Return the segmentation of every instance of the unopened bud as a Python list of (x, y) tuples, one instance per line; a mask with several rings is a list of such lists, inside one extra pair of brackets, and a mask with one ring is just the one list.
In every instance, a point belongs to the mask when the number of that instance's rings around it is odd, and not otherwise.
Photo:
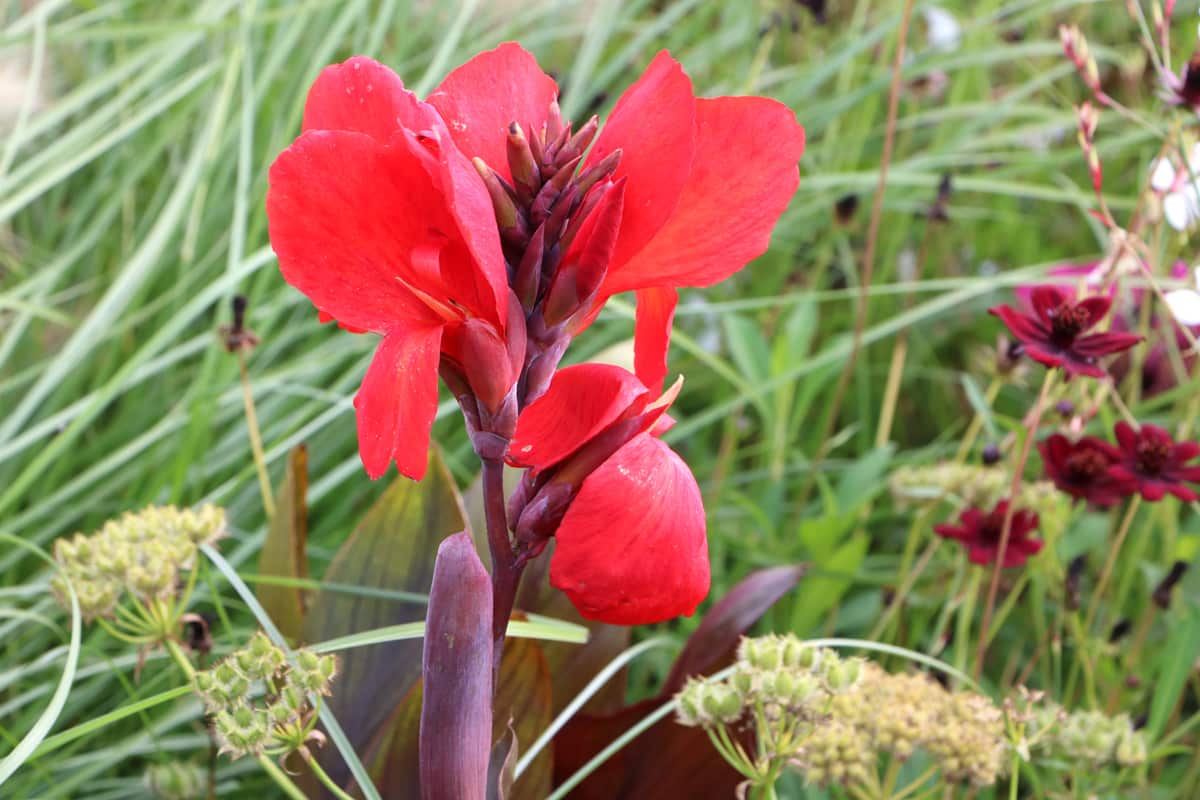
[(724, 683), (712, 683), (706, 685), (701, 700), (701, 705), (705, 712), (721, 722), (734, 722), (742, 715), (743, 707), (743, 698), (730, 686)]
[(529, 228), (523, 214), (517, 206), (515, 200), (515, 190), (508, 186), (504, 180), (480, 158), (476, 157), (471, 161), (483, 181), (490, 197), (501, 238), (514, 247), (522, 248), (529, 242)]
[(598, 129), (598, 117), (593, 115), (575, 134), (569, 138), (556, 155), (556, 163), (567, 163), (579, 156), (583, 155), (594, 138)]
[(536, 160), (523, 130), (517, 123), (513, 121), (508, 128), (506, 147), (507, 160), (518, 200), (527, 205), (531, 203), (542, 183), (542, 177)]
[(1171, 569), (1154, 590), (1152, 597), (1154, 603), (1161, 609), (1165, 610), (1170, 607), (1172, 592), (1188, 569), (1188, 563), (1179, 559), (1173, 563)]

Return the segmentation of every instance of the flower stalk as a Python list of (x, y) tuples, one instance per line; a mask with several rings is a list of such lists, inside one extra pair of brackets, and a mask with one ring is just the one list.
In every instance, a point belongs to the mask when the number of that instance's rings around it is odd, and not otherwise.
[(988, 632), (998, 592), (1000, 574), (1003, 567), (1016, 511), (1016, 502), (1023, 478), (1024, 469), (1053, 385), (1057, 374), (1055, 370), (1047, 369), (1040, 392), (1031, 415), (1017, 460), (1014, 466), (1008, 504), (999, 541), (997, 557), (992, 571), (980, 626), (973, 676), (977, 679), (981, 676), (989, 639)]

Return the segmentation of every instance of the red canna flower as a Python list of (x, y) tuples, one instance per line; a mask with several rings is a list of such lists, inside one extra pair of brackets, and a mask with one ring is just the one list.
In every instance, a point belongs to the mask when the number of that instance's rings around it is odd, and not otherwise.
[(1187, 465), (1200, 454), (1200, 444), (1193, 442), (1176, 443), (1168, 432), (1154, 425), (1142, 424), (1136, 429), (1124, 420), (1116, 424), (1114, 431), (1119, 447), (1118, 459), (1109, 469), (1109, 476), (1125, 497), (1139, 492), (1146, 501), (1158, 501), (1169, 493), (1187, 502), (1195, 501), (1198, 495), (1186, 483), (1200, 483), (1200, 465)]
[[(984, 565), (994, 562), (997, 558), (1004, 520), (1008, 510), (1008, 500), (1001, 500), (989, 513), (976, 508), (965, 509), (960, 517), (959, 524), (938, 524), (934, 529), (938, 535), (959, 541), (967, 548), (969, 561), (976, 564)], [(1007, 568), (1023, 565), (1029, 557), (1039, 552), (1044, 543), (1040, 540), (1030, 538), (1030, 534), (1036, 530), (1039, 521), (1036, 512), (1020, 508), (1013, 513), (1003, 566)]]
[[(569, 324), (575, 333), (588, 325), (611, 295), (635, 289), (638, 293), (638, 372), (651, 385), (660, 386), (666, 371), (664, 347), (676, 302), (675, 286), (708, 286), (730, 276), (766, 250), (771, 230), (798, 186), (797, 162), (804, 148), (804, 132), (790, 109), (775, 100), (758, 97), (696, 98), (683, 68), (664, 51), (659, 53), (638, 80), (619, 99), (581, 167), (581, 175), (619, 159), (614, 172), (589, 190), (598, 195), (619, 184), (622, 188), (621, 208), (608, 219), (617, 234), (603, 261), (569, 276), (573, 305), (582, 309)], [(513, 44), (479, 55), (453, 72), (429, 100), (449, 123), (454, 140), (466, 154), (479, 157), (502, 177), (512, 178), (519, 195), (522, 177), (513, 173), (503, 140), (511, 121), (557, 130), (557, 105), (547, 114), (543, 105), (554, 98), (554, 83), (541, 72), (532, 56)], [(577, 238), (563, 259), (569, 264), (584, 244)], [(591, 137), (597, 123), (593, 120), (579, 130)], [(551, 325), (563, 317), (552, 313)]]
[(1038, 444), (1048, 476), (1059, 490), (1100, 507), (1108, 507), (1117, 503), (1126, 495), (1119, 490), (1109, 474), (1109, 469), (1120, 457), (1119, 451), (1111, 445), (1095, 437), (1085, 437), (1073, 442), (1062, 434), (1054, 434)]
[(350, 331), (378, 333), (383, 337), (355, 400), (361, 457), (372, 479), (381, 476), (393, 459), (402, 473), (417, 480), (424, 475), (430, 429), (436, 412), (438, 367), (462, 376), (487, 412), (498, 413), (516, 379), (523, 358), (524, 338), (520, 315), (511, 314), (506, 268), (487, 190), (469, 160), (458, 149), (437, 109), (406, 91), (397, 75), (372, 60), (359, 57), (324, 69), (308, 93), (301, 136), (279, 156), (270, 169), (267, 208), (270, 238), (285, 279), (308, 296), (326, 319), (335, 319)]
[(1109, 311), (1113, 300), (1109, 297), (1088, 297), (1077, 301), (1056, 286), (1039, 286), (1031, 292), (1032, 313), (1026, 313), (1005, 305), (991, 308), (988, 312), (1001, 318), (1021, 343), (1025, 352), (1033, 359), (1049, 367), (1061, 367), (1070, 374), (1104, 377), (1107, 373), (1096, 363), (1099, 357), (1129, 349), (1143, 338), (1131, 333), (1111, 332), (1087, 334)]
[(522, 412), (509, 451), (509, 463), (530, 468), (509, 507), (517, 537), (536, 556), (552, 534), (556, 541), (550, 564), (550, 579), (587, 618), (617, 624), (648, 624), (692, 613), (708, 592), (710, 579), (704, 511), (699, 488), (688, 466), (657, 437), (671, 425), (665, 412), (681, 386), (679, 381), (663, 396), (620, 367), (602, 364), (581, 364), (558, 370), (546, 393)]

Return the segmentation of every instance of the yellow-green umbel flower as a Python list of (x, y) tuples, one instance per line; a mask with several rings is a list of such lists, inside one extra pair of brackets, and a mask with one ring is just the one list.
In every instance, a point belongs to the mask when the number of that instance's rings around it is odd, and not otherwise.
[(211, 668), (194, 674), (193, 683), (212, 719), (213, 730), (222, 751), (235, 758), (247, 755), (277, 754), (306, 750), (305, 743), (318, 736), (314, 729), (321, 696), (330, 694), (330, 684), (337, 671), (337, 661), (333, 655), (320, 655), (304, 649), (296, 650), (290, 663), (285, 653), (260, 632), (254, 635), (247, 644)]
[(57, 541), (53, 552), (63, 574), (51, 584), (61, 602), (67, 606), (66, 580), (74, 587), (85, 619), (107, 618), (113, 615), (123, 595), (127, 593), (143, 604), (172, 597), (179, 591), (181, 571), (190, 570), (194, 564), (198, 544), (214, 542), (226, 534), (224, 511), (216, 506), (206, 505), (196, 509), (181, 509), (171, 506), (153, 506), (109, 521), (91, 535), (78, 534)]

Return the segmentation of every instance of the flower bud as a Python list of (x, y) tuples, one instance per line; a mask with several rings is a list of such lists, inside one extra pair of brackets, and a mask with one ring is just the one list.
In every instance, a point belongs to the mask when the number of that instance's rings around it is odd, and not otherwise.
[(723, 683), (709, 683), (704, 686), (704, 690), (700, 702), (702, 708), (708, 715), (722, 722), (732, 722), (740, 718), (743, 708), (743, 698), (737, 691), (727, 684)]
[(155, 797), (161, 800), (193, 800), (203, 795), (206, 781), (204, 771), (195, 763), (174, 761), (150, 765), (147, 769), (144, 778), (147, 790)]

